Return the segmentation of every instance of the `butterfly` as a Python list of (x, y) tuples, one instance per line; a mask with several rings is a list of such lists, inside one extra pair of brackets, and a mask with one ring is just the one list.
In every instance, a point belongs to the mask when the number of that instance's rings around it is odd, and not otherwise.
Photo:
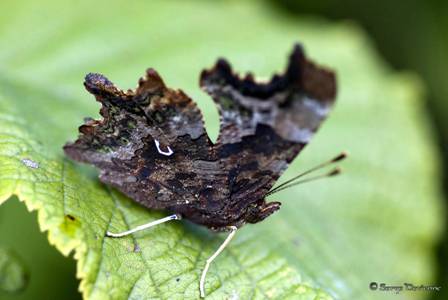
[[(201, 277), (200, 294), (205, 297), (205, 276), (212, 260), (224, 249), (238, 228), (247, 223), (258, 223), (280, 209), (281, 202), (265, 200), (268, 195), (295, 184), (295, 180), (309, 172), (304, 173), (273, 189), (274, 184), (292, 161), (309, 142), (332, 108), (335, 101), (336, 91), (336, 79), (333, 71), (316, 65), (306, 57), (301, 44), (295, 44), (285, 72), (281, 75), (274, 75), (269, 82), (262, 83), (255, 81), (251, 73), (241, 78), (233, 72), (230, 64), (224, 59), (219, 59), (213, 68), (201, 72), (200, 87), (211, 96), (219, 110), (220, 122), (219, 137), (213, 143), (207, 134), (201, 112), (195, 102), (182, 91), (168, 88), (154, 69), (148, 69), (135, 90), (123, 91), (102, 75), (91, 73), (86, 76), (84, 86), (102, 105), (100, 112), (102, 120), (87, 119), (79, 129), (80, 134), (77, 140), (64, 146), (65, 153), (74, 160), (95, 165), (99, 170), (99, 177), (101, 181), (114, 187), (145, 207), (158, 210), (165, 210), (172, 213), (167, 217), (121, 233), (106, 233), (111, 237), (121, 237), (164, 222), (183, 218), (216, 231), (229, 231), (229, 235), (215, 254), (208, 260)], [(323, 165), (341, 160), (346, 155), (342, 154)], [(326, 175), (338, 174), (337, 169)]]

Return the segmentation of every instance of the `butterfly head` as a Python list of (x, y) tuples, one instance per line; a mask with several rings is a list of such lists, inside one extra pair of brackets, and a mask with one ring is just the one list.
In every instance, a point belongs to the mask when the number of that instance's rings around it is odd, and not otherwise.
[(254, 203), (250, 204), (246, 211), (245, 220), (248, 223), (257, 223), (263, 220), (269, 216), (276, 211), (280, 209), (281, 203), (279, 202), (265, 202), (265, 200), (263, 200), (256, 203)]

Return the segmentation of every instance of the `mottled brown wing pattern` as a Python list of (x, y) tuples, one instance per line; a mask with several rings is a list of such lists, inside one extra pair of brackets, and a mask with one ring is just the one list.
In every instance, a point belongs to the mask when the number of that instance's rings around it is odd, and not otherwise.
[(242, 79), (233, 73), (229, 63), (222, 59), (210, 70), (203, 71), (200, 82), (203, 89), (210, 94), (218, 106), (221, 120), (221, 126), (217, 144), (214, 146), (223, 165), (229, 172), (229, 179), (231, 198), (238, 199), (231, 202), (256, 201), (263, 198), (289, 164), (310, 140), (329, 112), (335, 100), (336, 88), (335, 76), (333, 72), (318, 67), (305, 58), (301, 45), (296, 45), (290, 57), (288, 67), (283, 75), (274, 75), (269, 83), (256, 83), (250, 74)]
[(103, 105), (100, 111), (103, 120), (88, 120), (79, 128), (80, 136), (76, 142), (67, 144), (63, 149), (72, 159), (93, 164), (100, 169), (100, 180), (114, 186), (138, 202), (148, 207), (160, 209), (178, 205), (186, 205), (199, 199), (194, 195), (200, 193), (203, 185), (211, 184), (202, 178), (208, 178), (200, 173), (200, 161), (210, 161), (212, 154), (212, 145), (205, 131), (201, 113), (195, 103), (181, 91), (177, 91), (167, 88), (157, 73), (150, 68), (144, 77), (140, 79), (137, 89), (124, 92), (115, 87), (107, 78), (98, 74), (90, 74), (86, 76), (85, 87)]
[(253, 223), (261, 221), (279, 208), (280, 202), (265, 203), (265, 196), (288, 165), (309, 141), (329, 112), (334, 102), (336, 90), (335, 76), (332, 72), (318, 67), (305, 58), (302, 48), (298, 44), (290, 57), (288, 66), (284, 75), (276, 75), (267, 83), (256, 83), (249, 74), (243, 80), (233, 73), (229, 64), (224, 60), (219, 60), (215, 67), (201, 73), (200, 86), (215, 99), (219, 109), (221, 125), (219, 137), (215, 145), (210, 141), (205, 130), (201, 112), (193, 101), (181, 91), (167, 88), (157, 73), (150, 68), (135, 90), (121, 91), (102, 75), (90, 74), (86, 76), (85, 86), (102, 105), (100, 112), (102, 120), (88, 120), (79, 128), (80, 136), (74, 143), (67, 144), (64, 148), (67, 155), (76, 160), (93, 164), (100, 169), (100, 180), (113, 186), (148, 208), (165, 209), (181, 214), (187, 219), (214, 229), (225, 229), (230, 225), (239, 227), (248, 222)]

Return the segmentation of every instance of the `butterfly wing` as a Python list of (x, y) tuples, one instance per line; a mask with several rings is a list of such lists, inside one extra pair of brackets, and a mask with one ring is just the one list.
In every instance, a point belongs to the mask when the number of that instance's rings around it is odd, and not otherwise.
[(230, 65), (224, 60), (219, 60), (213, 69), (202, 72), (201, 78), (201, 87), (210, 94), (218, 106), (221, 120), (220, 134), (215, 148), (222, 163), (229, 173), (229, 186), (231, 197), (236, 200), (243, 199), (262, 199), (289, 164), (310, 140), (330, 111), (335, 100), (336, 90), (336, 84), (334, 72), (318, 67), (307, 59), (300, 45), (296, 45), (290, 57), (286, 71), (282, 76), (274, 75), (270, 82), (264, 84), (256, 83), (250, 74), (242, 79), (232, 73)]
[(140, 79), (137, 89), (125, 92), (117, 88), (104, 76), (97, 74), (86, 75), (85, 87), (102, 105), (100, 112), (102, 120), (88, 120), (79, 128), (80, 136), (74, 143), (67, 144), (64, 148), (67, 155), (75, 160), (92, 164), (99, 168), (101, 181), (112, 185), (141, 204), (151, 208), (165, 208), (194, 202), (203, 183), (197, 171), (197, 163), (210, 160), (212, 144), (205, 131), (201, 113), (195, 103), (181, 91), (177, 91), (167, 88), (158, 74), (150, 68), (144, 77)]
[(99, 168), (101, 181), (113, 185), (136, 201), (149, 208), (162, 209), (166, 208), (182, 214), (189, 219), (212, 228), (225, 228), (229, 224), (240, 226), (246, 222), (258, 222), (279, 208), (279, 202), (260, 203), (281, 174), (309, 141), (329, 112), (335, 100), (336, 88), (335, 77), (332, 72), (316, 66), (306, 58), (301, 47), (296, 45), (290, 59), (285, 75), (275, 75), (269, 83), (261, 84), (254, 81), (251, 76), (241, 79), (232, 73), (230, 65), (225, 60), (219, 60), (215, 67), (201, 74), (201, 87), (210, 94), (219, 107), (221, 126), (217, 143), (213, 145), (206, 133), (201, 113), (195, 103), (181, 91), (177, 91), (167, 88), (158, 74), (150, 68), (135, 90), (121, 91), (106, 78), (98, 74), (86, 75), (85, 86), (102, 105), (100, 112), (103, 118), (99, 120), (88, 119), (79, 129), (80, 133), (78, 140), (63, 147), (66, 153), (71, 159), (92, 164)]

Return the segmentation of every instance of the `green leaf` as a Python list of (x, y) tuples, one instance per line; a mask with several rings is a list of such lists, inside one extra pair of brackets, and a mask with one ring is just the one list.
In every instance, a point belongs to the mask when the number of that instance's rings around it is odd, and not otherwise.
[(0, 248), (0, 296), (2, 292), (17, 292), (25, 288), (28, 282), (28, 274), (26, 269), (21, 259), (11, 250), (1, 247)]
[[(227, 56), (237, 70), (250, 70), (264, 77), (282, 68), (293, 42), (302, 41), (309, 55), (316, 61), (337, 68), (340, 92), (336, 109), (312, 142), (283, 178), (287, 178), (344, 150), (350, 151), (351, 157), (344, 165), (345, 174), (339, 178), (287, 190), (272, 197), (283, 202), (282, 210), (262, 223), (241, 229), (232, 243), (213, 264), (207, 278), (207, 299), (331, 299), (389, 299), (389, 293), (368, 290), (370, 281), (398, 284), (409, 282), (417, 284), (430, 283), (434, 277), (433, 247), (439, 237), (441, 225), (440, 198), (436, 182), (438, 161), (424, 114), (420, 81), (412, 75), (392, 73), (371, 49), (369, 42), (353, 24), (333, 24), (311, 19), (293, 21), (253, 2), (221, 1), (94, 1), (78, 1), (70, 5), (54, 0), (36, 2), (14, 1), (0, 4), (0, 107), (0, 203), (15, 194), (32, 210), (37, 210), (41, 230), (48, 231), (49, 242), (65, 255), (74, 250), (83, 296), (92, 299), (195, 299), (199, 296), (198, 279), (206, 260), (224, 238), (185, 222), (165, 224), (123, 239), (104, 239), (105, 230), (120, 231), (165, 216), (162, 212), (147, 211), (98, 181), (92, 168), (75, 164), (64, 158), (61, 147), (67, 140), (75, 138), (83, 117), (98, 117), (98, 105), (82, 88), (82, 79), (86, 72), (102, 72), (122, 88), (133, 87), (146, 68), (152, 66), (160, 72), (169, 86), (181, 88), (196, 100), (204, 113), (210, 135), (215, 138), (217, 134), (217, 113), (209, 98), (199, 90), (197, 81), (200, 69), (211, 66), (218, 56)], [(423, 299), (427, 294), (403, 292), (402, 298)]]

